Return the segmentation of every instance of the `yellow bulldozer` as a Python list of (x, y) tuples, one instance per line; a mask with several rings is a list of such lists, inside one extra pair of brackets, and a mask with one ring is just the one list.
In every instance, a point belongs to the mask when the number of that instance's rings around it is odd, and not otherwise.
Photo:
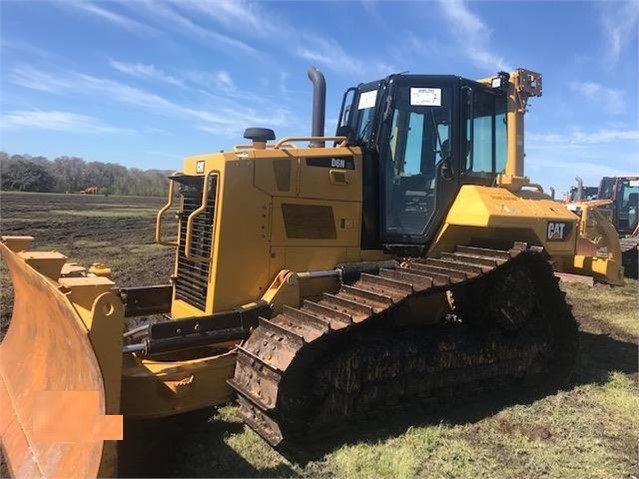
[[(157, 215), (156, 240), (177, 250), (171, 283), (122, 289), (105, 276), (106, 267), (92, 273), (73, 265), (59, 252), (30, 251), (32, 237), (2, 237), (0, 248), (12, 277), (15, 296), (12, 323), (0, 347), (0, 435), (11, 473), (17, 477), (91, 477), (117, 474), (116, 446), (122, 432), (118, 417), (155, 418), (220, 404), (237, 397), (241, 418), (275, 448), (305, 442), (367, 412), (417, 398), (485, 388), (520, 379), (550, 383), (567, 375), (575, 362), (579, 330), (552, 270), (580, 271), (619, 281), (620, 266), (611, 258), (577, 255), (579, 219), (524, 176), (524, 115), (529, 97), (542, 95), (542, 75), (523, 69), (476, 81), (455, 76), (400, 74), (350, 88), (344, 93), (336, 136), (324, 135), (325, 79), (317, 69), (309, 69), (314, 103), (311, 135), (276, 139), (273, 130), (249, 127), (244, 136), (252, 142), (229, 151), (185, 158), (183, 169), (171, 176), (168, 202)], [(164, 234), (167, 214), (177, 209), (177, 238)], [(144, 320), (161, 314), (161, 321)]]
[[(617, 235), (625, 277), (637, 279), (639, 266), (639, 176), (619, 176), (617, 177), (603, 177), (598, 187), (583, 186), (583, 182), (580, 177), (576, 177), (576, 186), (572, 187), (564, 200), (567, 208), (582, 217), (581, 226), (581, 235), (585, 242), (589, 242), (599, 251), (605, 252), (615, 250), (617, 241), (613, 238)], [(614, 227), (617, 233), (603, 231), (602, 226), (609, 223)], [(597, 220), (592, 220), (595, 215)], [(604, 221), (599, 220), (603, 217)]]

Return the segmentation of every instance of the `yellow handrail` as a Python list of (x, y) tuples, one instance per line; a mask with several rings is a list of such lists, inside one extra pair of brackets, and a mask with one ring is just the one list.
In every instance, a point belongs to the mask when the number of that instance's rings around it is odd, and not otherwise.
[(347, 145), (347, 138), (344, 136), (328, 136), (324, 137), (318, 136), (319, 137), (311, 136), (302, 136), (298, 137), (286, 137), (281, 139), (273, 145), (274, 150), (280, 148), (285, 144), (289, 142), (310, 141), (341, 141), (340, 147)]
[(194, 219), (206, 210), (209, 191), (209, 180), (212, 174), (217, 174), (217, 171), (209, 171), (204, 178), (204, 183), (202, 193), (202, 199), (200, 207), (195, 210), (189, 215), (187, 220), (185, 244), (184, 254), (187, 259), (194, 262), (211, 262), (211, 257), (195, 256), (191, 255), (192, 237), (192, 227)]
[[(175, 241), (164, 241), (161, 236), (161, 230), (163, 215), (170, 209), (173, 204), (174, 200), (174, 181), (170, 180), (169, 184), (168, 199), (167, 203), (160, 209), (157, 215), (156, 220), (155, 242), (161, 245), (168, 246), (177, 246), (178, 244), (177, 240)], [(182, 172), (174, 172), (172, 176), (178, 175), (182, 175)]]

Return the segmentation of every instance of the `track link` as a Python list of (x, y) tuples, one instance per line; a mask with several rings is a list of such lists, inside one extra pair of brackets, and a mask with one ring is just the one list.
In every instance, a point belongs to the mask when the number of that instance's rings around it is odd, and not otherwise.
[[(339, 426), (356, 415), (369, 412), (379, 406), (402, 402), (408, 398), (454, 394), (455, 389), (476, 390), (488, 383), (529, 375), (538, 375), (551, 361), (555, 372), (569, 369), (576, 353), (577, 327), (547, 261), (539, 252), (528, 250), (525, 244), (519, 243), (508, 251), (458, 245), (455, 252), (444, 253), (438, 258), (425, 258), (395, 269), (381, 269), (377, 275), (364, 273), (353, 285), (342, 284), (337, 294), (326, 294), (317, 302), (305, 301), (300, 308), (284, 307), (282, 313), (269, 320), (261, 318), (259, 325), (238, 350), (235, 375), (228, 383), (237, 391), (241, 418), (273, 446), (303, 441)], [(485, 292), (498, 276), (522, 268), (530, 272), (537, 304), (534, 320), (530, 320), (519, 335), (494, 326), (469, 326), (464, 319), (417, 326), (397, 326), (404, 307), (414, 298), (440, 294), (448, 290)], [(517, 300), (511, 305), (507, 298), (496, 306), (507, 315), (520, 315)], [(477, 310), (487, 308), (476, 303)], [(464, 311), (472, 309), (466, 303)]]
[(622, 256), (622, 262), (624, 269), (625, 276), (629, 278), (637, 279), (639, 270), (639, 237), (635, 236), (629, 236), (620, 238), (620, 245)]

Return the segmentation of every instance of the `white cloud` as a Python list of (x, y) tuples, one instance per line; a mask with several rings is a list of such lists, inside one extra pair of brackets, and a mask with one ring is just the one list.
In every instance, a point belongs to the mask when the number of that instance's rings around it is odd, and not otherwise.
[(10, 78), (13, 83), (24, 87), (47, 92), (58, 92), (63, 90), (69, 88), (70, 84), (63, 76), (55, 76), (32, 68), (32, 67), (23, 65), (13, 69), (10, 75)]
[(602, 176), (622, 176), (630, 173), (636, 175), (639, 170), (639, 130), (610, 128), (588, 131), (578, 129), (564, 133), (528, 133), (526, 137), (526, 156), (525, 163), (526, 173), (533, 181), (554, 186), (558, 192), (567, 191), (574, 182), (575, 175), (582, 177), (586, 185), (598, 185)]
[(236, 88), (234, 83), (230, 75), (227, 71), (219, 71), (215, 76), (217, 82), (227, 90), (235, 90)]
[(156, 30), (135, 20), (129, 18), (98, 6), (96, 4), (85, 1), (73, 1), (71, 2), (54, 2), (54, 5), (65, 8), (65, 7), (75, 8), (82, 12), (98, 17), (127, 30), (134, 33), (154, 33)]
[[(248, 35), (260, 37), (277, 44), (289, 51), (294, 55), (340, 73), (362, 72), (368, 64), (364, 64), (361, 60), (348, 55), (344, 49), (336, 40), (303, 30), (299, 29), (285, 21), (283, 17), (274, 15), (259, 4), (247, 2), (243, 0), (189, 0), (175, 4), (184, 10), (206, 16), (227, 27), (235, 30), (239, 28)], [(378, 65), (372, 62), (375, 73), (379, 70)]]
[(254, 35), (265, 36), (278, 35), (282, 31), (276, 18), (272, 17), (256, 3), (249, 3), (243, 0), (185, 0), (175, 5), (184, 9), (189, 10), (197, 14), (208, 16), (224, 26), (234, 29), (242, 29)]
[(46, 130), (61, 131), (77, 133), (119, 133), (132, 132), (132, 130), (117, 128), (106, 125), (96, 118), (84, 115), (61, 111), (51, 110), (47, 111), (37, 110), (19, 110), (9, 112), (2, 117), (2, 124), (4, 128), (21, 127), (28, 127)]
[(464, 53), (475, 66), (482, 69), (512, 71), (513, 67), (501, 56), (494, 52), (490, 47), (491, 31), (486, 24), (482, 21), (480, 17), (469, 10), (464, 0), (440, 0), (439, 5), (440, 5), (445, 18), (449, 23), (451, 31)]
[(604, 108), (608, 113), (615, 114), (623, 113), (625, 110), (624, 93), (620, 90), (609, 88), (594, 82), (572, 82), (568, 84), (572, 90), (582, 95), (589, 103)]
[(28, 55), (30, 58), (39, 57), (46, 60), (58, 62), (59, 63), (65, 60), (65, 58), (55, 53), (35, 46), (25, 42), (13, 40), (9, 41), (5, 38), (0, 38), (0, 52), (7, 50), (13, 50), (24, 55)]
[(74, 90), (86, 92), (97, 92), (103, 94), (107, 94), (111, 99), (160, 112), (167, 114), (175, 112), (176, 108), (175, 104), (154, 93), (150, 93), (112, 80), (100, 78), (89, 75), (73, 72), (67, 72), (68, 76), (73, 80)]
[(360, 73), (364, 70), (364, 65), (361, 60), (355, 58), (348, 55), (336, 41), (309, 34), (304, 34), (301, 39), (303, 43), (296, 48), (295, 53), (297, 56), (326, 67), (337, 72)]
[(256, 55), (258, 51), (249, 45), (239, 40), (219, 33), (209, 28), (204, 27), (181, 14), (173, 8), (176, 5), (180, 5), (180, 3), (162, 2), (139, 1), (135, 2), (128, 2), (126, 6), (133, 7), (142, 7), (149, 14), (153, 17), (158, 18), (163, 20), (174, 29), (182, 33), (187, 33), (196, 38), (204, 41), (205, 44), (221, 49), (229, 47), (242, 52), (244, 54)]
[(636, 42), (637, 30), (637, 25), (639, 21), (639, 2), (636, 0), (630, 0), (623, 2), (616, 1), (612, 2), (600, 2), (603, 9), (602, 21), (607, 43), (606, 56), (609, 66), (614, 66), (619, 60), (624, 48), (634, 37)]
[[(563, 180), (555, 186), (566, 192), (574, 180), (574, 176), (580, 176), (583, 180), (585, 184), (595, 186), (599, 184), (601, 178), (605, 176), (616, 176), (637, 175), (628, 169), (602, 164), (595, 160), (585, 161), (576, 159), (566, 158), (559, 162), (555, 159), (551, 157), (541, 157), (531, 156), (526, 165), (528, 169), (546, 174), (552, 172), (557, 177)], [(541, 180), (545, 182), (548, 181), (538, 177), (539, 173), (531, 178), (535, 181)]]
[(125, 74), (140, 78), (145, 78), (157, 80), (177, 86), (183, 86), (183, 82), (179, 79), (173, 76), (166, 74), (165, 72), (151, 64), (132, 63), (120, 62), (109, 58), (109, 62), (113, 68)]
[(110, 65), (115, 69), (125, 74), (139, 78), (145, 78), (160, 81), (184, 88), (191, 88), (192, 85), (199, 85), (214, 90), (221, 90), (228, 94), (233, 94), (237, 92), (237, 88), (229, 72), (225, 70), (220, 70), (213, 72), (191, 70), (182, 72), (182, 76), (171, 75), (151, 64), (121, 62), (109, 58)]
[(531, 149), (554, 148), (566, 149), (589, 148), (594, 145), (624, 142), (633, 142), (639, 147), (639, 130), (600, 130), (592, 132), (585, 132), (580, 130), (576, 130), (568, 134), (546, 133), (528, 133), (526, 137), (526, 146)]
[[(261, 100), (263, 107), (261, 113), (255, 110), (254, 95), (229, 90), (226, 97), (215, 97), (216, 103), (215, 113), (205, 109), (201, 106), (195, 107), (181, 105), (156, 94), (111, 80), (72, 71), (63, 71), (55, 75), (39, 71), (29, 67), (24, 67), (22, 75), (12, 75), (14, 82), (30, 88), (58, 93), (94, 95), (107, 100), (128, 104), (158, 115), (201, 121), (200, 129), (219, 133), (232, 132), (236, 134), (248, 126), (259, 123), (280, 126), (293, 123), (292, 116), (288, 108)], [(221, 71), (211, 75), (213, 81), (235, 88), (230, 76), (227, 72)], [(248, 105), (239, 103), (232, 98), (247, 100)], [(39, 80), (32, 83), (26, 72)], [(20, 124), (16, 118), (13, 124)], [(61, 82), (59, 78), (66, 78)]]

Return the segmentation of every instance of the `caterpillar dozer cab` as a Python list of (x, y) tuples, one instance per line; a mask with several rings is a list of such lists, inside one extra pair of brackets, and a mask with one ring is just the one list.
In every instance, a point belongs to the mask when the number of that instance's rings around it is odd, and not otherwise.
[[(252, 142), (229, 151), (186, 158), (182, 171), (171, 175), (168, 202), (157, 215), (156, 240), (177, 250), (170, 284), (120, 288), (98, 270), (95, 274), (69, 264), (62, 253), (30, 251), (31, 237), (3, 237), (0, 248), (11, 273), (16, 298), (11, 326), (0, 347), (0, 433), (10, 469), (15, 476), (91, 476), (114, 473), (118, 415), (134, 418), (159, 417), (219, 404), (237, 396), (241, 418), (273, 446), (284, 448), (329, 433), (353, 417), (417, 398), (472, 391), (523, 378), (549, 383), (567, 374), (575, 361), (578, 339), (576, 323), (555, 278), (553, 268), (619, 274), (613, 259), (577, 256), (578, 217), (546, 195), (523, 175), (523, 120), (528, 97), (541, 95), (541, 75), (522, 69), (478, 81), (447, 75), (398, 74), (346, 90), (335, 136), (324, 136), (325, 81), (316, 69), (308, 71), (314, 86), (312, 134), (276, 140), (272, 130), (250, 127), (244, 135)], [(67, 405), (68, 424), (78, 425), (76, 403), (90, 403), (81, 391), (96, 391), (88, 431), (53, 429), (45, 396)], [(178, 238), (164, 237), (163, 223), (177, 208)], [(162, 321), (144, 321), (152, 315), (162, 315)]]

